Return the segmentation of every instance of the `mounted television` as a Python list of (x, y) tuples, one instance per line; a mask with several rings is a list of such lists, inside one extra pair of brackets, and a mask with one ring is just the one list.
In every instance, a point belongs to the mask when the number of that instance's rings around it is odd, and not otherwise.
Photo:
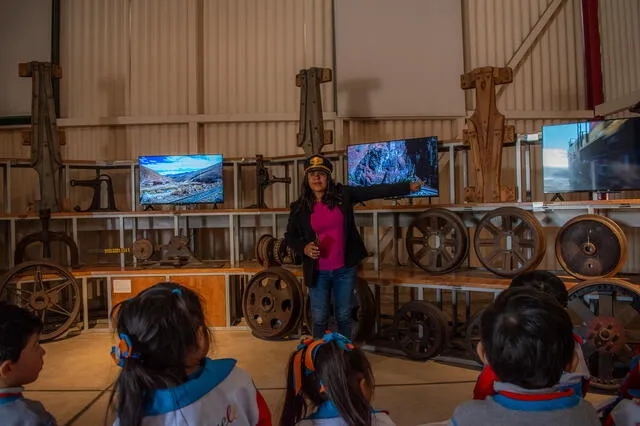
[(640, 189), (640, 118), (620, 119), (545, 126), (542, 132), (544, 193), (578, 192), (582, 191), (599, 192), (608, 192)]
[(347, 152), (348, 174), (348, 185), (365, 187), (380, 184), (421, 181), (425, 184), (420, 191), (406, 196), (411, 197), (437, 197), (439, 193), (438, 158), (438, 144), (437, 137), (428, 137), (352, 145), (348, 146)]
[(142, 156), (138, 158), (139, 166), (139, 191), (141, 204), (191, 204), (220, 203), (224, 201), (223, 190), (223, 155), (216, 154), (214, 155), (184, 155), (162, 156)]

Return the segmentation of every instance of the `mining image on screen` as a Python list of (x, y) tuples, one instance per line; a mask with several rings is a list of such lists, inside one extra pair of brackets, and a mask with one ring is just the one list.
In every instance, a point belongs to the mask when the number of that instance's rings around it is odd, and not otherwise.
[(640, 118), (610, 120), (545, 126), (542, 133), (544, 193), (559, 193), (584, 191), (605, 192), (640, 189), (640, 126)]
[(349, 146), (347, 151), (348, 173), (348, 185), (353, 186), (372, 186), (370, 185), (421, 181), (424, 185), (421, 190), (406, 196), (413, 197), (435, 197), (439, 195), (438, 166), (438, 145), (436, 137), (419, 138), (355, 145)]
[(140, 170), (139, 179), (140, 204), (192, 204), (219, 203), (223, 202), (223, 155), (182, 155), (180, 156), (149, 156), (139, 157), (139, 166)]

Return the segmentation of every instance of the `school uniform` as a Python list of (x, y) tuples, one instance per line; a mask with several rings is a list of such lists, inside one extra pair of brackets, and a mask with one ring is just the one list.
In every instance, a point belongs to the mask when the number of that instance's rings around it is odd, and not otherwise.
[(543, 425), (586, 426), (600, 426), (600, 421), (594, 407), (588, 402), (574, 393), (573, 389), (560, 390), (556, 388), (529, 390), (511, 384), (496, 382), (494, 386), (496, 394), (483, 400), (473, 400), (462, 404), (456, 408), (449, 423), (450, 426), (539, 426)]
[(618, 392), (619, 397), (612, 402), (609, 406), (604, 409), (604, 426), (636, 426), (640, 421), (640, 406), (632, 400), (640, 398), (640, 372), (639, 367), (640, 355), (637, 355), (631, 360), (629, 372)]
[[(142, 426), (165, 426), (210, 425), (214, 426), (232, 424), (236, 426), (271, 426), (271, 415), (265, 401), (256, 388), (250, 376), (244, 371), (236, 366), (236, 360), (230, 359), (211, 360), (207, 358), (201, 370), (190, 376), (188, 381), (181, 385), (172, 388), (156, 390), (145, 409)], [(117, 419), (113, 426), (120, 426)]]
[(23, 397), (23, 387), (10, 388), (0, 389), (0, 423), (4, 426), (57, 426), (55, 418), (45, 410), (44, 406), (39, 402), (30, 400)]
[[(571, 373), (563, 373), (559, 382), (559, 386), (564, 389), (570, 388), (573, 389), (575, 394), (585, 397), (588, 391), (590, 375), (581, 347), (583, 339), (574, 333), (575, 346), (574, 350), (578, 358), (578, 364), (575, 372)], [(489, 365), (485, 365), (477, 380), (473, 390), (473, 399), (478, 400), (483, 400), (495, 393), (493, 387), (494, 383), (500, 380), (496, 375)]]
[[(296, 424), (298, 426), (347, 426), (347, 424), (340, 415), (334, 404), (329, 401), (327, 401), (320, 406), (314, 413)], [(372, 426), (395, 426), (395, 424), (387, 414), (379, 411), (372, 412)]]

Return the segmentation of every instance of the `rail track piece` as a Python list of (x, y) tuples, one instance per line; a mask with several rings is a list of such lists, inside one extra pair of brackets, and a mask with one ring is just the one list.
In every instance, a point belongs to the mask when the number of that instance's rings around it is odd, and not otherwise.
[(13, 303), (28, 309), (40, 317), (44, 325), (41, 335), (41, 340), (46, 341), (56, 338), (64, 334), (76, 321), (80, 309), (81, 299), (78, 283), (72, 274), (66, 269), (52, 262), (40, 260), (21, 263), (8, 271), (2, 278), (0, 282), (0, 299)]
[(529, 270), (536, 268), (543, 258), (546, 251), (546, 242), (543, 230), (538, 221), (532, 213), (515, 207), (502, 207), (487, 213), (477, 225), (474, 241), (474, 247), (479, 260), (485, 268), (499, 276), (512, 277)]
[(442, 311), (432, 304), (424, 301), (414, 300), (403, 305), (394, 316), (394, 331), (396, 341), (399, 347), (410, 359), (419, 360), (426, 360), (438, 355), (448, 344), (448, 320)]
[(582, 280), (600, 278), (611, 277), (621, 270), (627, 258), (627, 239), (623, 231), (616, 222), (603, 216), (589, 214), (576, 217), (565, 224), (557, 234), (555, 245), (556, 258), (564, 270), (575, 277)]
[(268, 339), (281, 338), (286, 336), (295, 329), (301, 319), (303, 307), (303, 297), (298, 279), (288, 270), (278, 267), (271, 267), (256, 274), (250, 279), (244, 293), (242, 306), (244, 317), (249, 327), (257, 337)]
[(582, 350), (591, 375), (591, 387), (614, 392), (622, 383), (628, 371), (629, 364), (640, 345), (640, 291), (637, 286), (623, 280), (622, 279), (595, 279), (582, 282), (570, 290), (568, 308), (578, 334), (584, 337)]
[(469, 246), (469, 236), (465, 225), (458, 215), (445, 209), (435, 208), (426, 211), (417, 216), (411, 223), (408, 228), (405, 241), (408, 254), (411, 259), (417, 266), (430, 273), (441, 274), (449, 272), (458, 268), (468, 256)]

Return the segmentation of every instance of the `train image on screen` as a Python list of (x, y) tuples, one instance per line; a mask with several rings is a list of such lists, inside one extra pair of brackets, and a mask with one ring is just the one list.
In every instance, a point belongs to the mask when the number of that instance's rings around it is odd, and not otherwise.
[(224, 201), (223, 192), (223, 157), (219, 155), (187, 155), (165, 156), (149, 156), (139, 157), (139, 188), (141, 204), (193, 204), (220, 203)]
[(438, 163), (438, 143), (436, 137), (417, 138), (355, 145), (349, 145), (347, 152), (348, 174), (348, 184), (352, 186), (369, 186), (379, 184), (422, 181), (423, 185), (421, 190), (406, 196), (413, 197), (435, 197), (439, 196)]
[(544, 193), (551, 193), (587, 191), (611, 191), (634, 190), (640, 188), (640, 118), (630, 118), (546, 126), (543, 129), (543, 159)]

